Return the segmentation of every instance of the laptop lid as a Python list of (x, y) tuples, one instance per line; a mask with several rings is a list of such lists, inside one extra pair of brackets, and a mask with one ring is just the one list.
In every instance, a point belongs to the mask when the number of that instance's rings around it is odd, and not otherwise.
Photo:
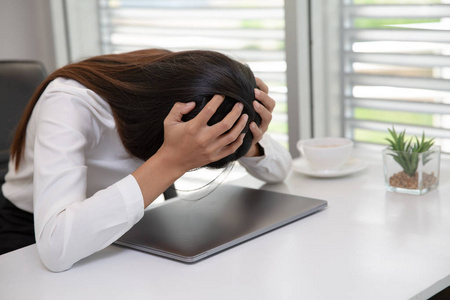
[(187, 263), (195, 262), (260, 235), (307, 216), (326, 207), (327, 201), (269, 191), (229, 185), (222, 185), (205, 197), (199, 200), (190, 200), (179, 198), (175, 198), (153, 208), (146, 210), (142, 219), (118, 240), (116, 244)]

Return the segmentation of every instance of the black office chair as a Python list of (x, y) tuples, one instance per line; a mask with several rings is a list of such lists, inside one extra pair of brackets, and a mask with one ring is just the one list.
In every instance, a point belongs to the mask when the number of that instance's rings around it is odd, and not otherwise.
[[(0, 61), (0, 186), (3, 184), (5, 176), (8, 170), (9, 154), (9, 150), (15, 129), (19, 121), (25, 107), (38, 85), (46, 78), (47, 74), (46, 70), (42, 63), (35, 61)], [(0, 208), (4, 205), (3, 197), (0, 197)]]
[(163, 193), (165, 200), (169, 200), (169, 199), (177, 196), (177, 193), (175, 189), (175, 187), (173, 184)]
[(37, 61), (20, 61), (0, 61), (0, 184), (4, 182), (4, 177), (6, 173), (9, 159), (9, 150), (15, 129), (26, 105), (35, 90), (42, 81), (46, 78), (47, 74), (46, 70), (43, 64)]

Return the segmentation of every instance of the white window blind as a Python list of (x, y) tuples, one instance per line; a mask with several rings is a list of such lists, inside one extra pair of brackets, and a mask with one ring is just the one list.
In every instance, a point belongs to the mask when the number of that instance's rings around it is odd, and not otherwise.
[(99, 7), (102, 53), (118, 53), (147, 48), (163, 48), (175, 51), (198, 49), (204, 49), (218, 51), (248, 64), (257, 77), (261, 78), (270, 88), (270, 95), (276, 100), (277, 104), (269, 130), (272, 136), (284, 144), (288, 144), (287, 126), (286, 71), (284, 33), (284, 0), (192, 0), (188, 1), (176, 0), (99, 0)]
[(424, 130), (428, 137), (435, 137), (437, 142), (442, 145), (443, 151), (450, 152), (450, 1), (414, 0), (342, 0), (342, 82), (343, 86), (345, 135), (359, 142), (378, 143), (385, 143), (384, 139), (387, 135), (387, 128), (394, 126), (399, 130), (406, 130), (409, 135), (421, 135)]

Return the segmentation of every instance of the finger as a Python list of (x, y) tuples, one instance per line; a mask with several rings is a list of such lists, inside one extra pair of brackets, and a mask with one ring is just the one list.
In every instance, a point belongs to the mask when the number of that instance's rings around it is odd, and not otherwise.
[(225, 98), (224, 96), (220, 95), (215, 95), (205, 106), (198, 114), (193, 120), (195, 120), (200, 123), (198, 124), (204, 125), (207, 123), (217, 110), (217, 108), (221, 105)]
[(257, 89), (255, 89), (255, 98), (261, 102), (264, 107), (265, 107), (270, 111), (268, 112), (273, 112), (274, 109), (276, 104), (275, 100), (270, 97), (269, 95), (264, 92)]
[(252, 122), (249, 127), (253, 135), (253, 140), (254, 142), (258, 142), (262, 139), (264, 131), (259, 128), (255, 122)]
[(272, 119), (272, 114), (266, 107), (262, 105), (257, 101), (253, 101), (253, 105), (256, 112), (260, 115), (261, 119), (261, 124), (259, 126), (264, 133), (267, 129)]
[(255, 76), (256, 83), (258, 88), (264, 92), (267, 93), (269, 92), (269, 88), (268, 87), (260, 78), (256, 77)]
[(233, 127), (230, 131), (220, 137), (217, 145), (219, 148), (222, 147), (226, 146), (233, 143), (239, 136), (242, 132), (246, 125), (247, 124), (248, 116), (247, 114), (243, 114), (240, 118), (239, 120)]
[(244, 136), (245, 138), (245, 133), (241, 133), (233, 143), (229, 144), (221, 149), (219, 152), (219, 154), (222, 158), (232, 154), (236, 152), (239, 147), (243, 144)]
[(195, 106), (195, 102), (183, 103), (178, 102), (176, 103), (175, 103), (168, 115), (167, 114), (166, 120), (170, 122), (181, 122), (183, 115), (188, 113), (193, 110)]
[(223, 118), (223, 120), (217, 123), (212, 126), (213, 129), (215, 134), (220, 135), (226, 132), (232, 128), (241, 115), (243, 110), (243, 104), (239, 102), (234, 105), (234, 106), (232, 110)]

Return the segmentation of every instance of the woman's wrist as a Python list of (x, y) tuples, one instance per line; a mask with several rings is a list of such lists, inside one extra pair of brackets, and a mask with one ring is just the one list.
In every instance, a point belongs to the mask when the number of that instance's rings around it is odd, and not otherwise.
[(259, 143), (255, 143), (254, 145), (253, 143), (250, 149), (245, 156), (246, 157), (252, 157), (263, 156), (264, 154), (264, 150)]
[(182, 165), (177, 163), (170, 154), (163, 151), (159, 151), (151, 157), (142, 165), (138, 169), (132, 173), (138, 183), (142, 193), (144, 201), (144, 207), (148, 206), (172, 184), (186, 172), (182, 167)]

